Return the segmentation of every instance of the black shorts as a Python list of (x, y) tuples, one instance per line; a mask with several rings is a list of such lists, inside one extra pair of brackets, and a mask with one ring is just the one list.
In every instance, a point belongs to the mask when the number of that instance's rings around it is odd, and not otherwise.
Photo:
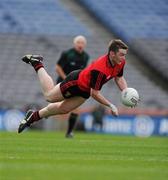
[(90, 93), (84, 91), (79, 88), (77, 83), (79, 75), (79, 73), (82, 71), (80, 70), (74, 70), (76, 71), (72, 71), (60, 84), (60, 87), (62, 94), (64, 98), (69, 98), (77, 96), (80, 96), (86, 99), (88, 99), (90, 97)]

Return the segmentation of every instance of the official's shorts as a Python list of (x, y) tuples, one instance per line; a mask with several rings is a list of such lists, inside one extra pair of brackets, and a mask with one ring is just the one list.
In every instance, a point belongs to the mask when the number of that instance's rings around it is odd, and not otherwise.
[(65, 98), (69, 98), (79, 96), (84, 98), (87, 99), (90, 97), (90, 93), (86, 92), (82, 90), (78, 87), (78, 78), (81, 71), (82, 70), (76, 70), (74, 71), (73, 71), (61, 82), (60, 87), (62, 94), (64, 97)]

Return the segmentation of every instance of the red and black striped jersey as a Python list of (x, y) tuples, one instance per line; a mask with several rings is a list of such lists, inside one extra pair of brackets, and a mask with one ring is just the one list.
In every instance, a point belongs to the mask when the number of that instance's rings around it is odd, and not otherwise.
[(125, 63), (126, 62), (125, 59), (122, 60), (120, 64), (118, 64), (112, 65), (109, 59), (107, 54), (102, 56), (97, 59), (91, 64), (79, 73), (78, 84), (79, 88), (85, 91), (90, 92), (90, 89), (100, 90), (105, 83), (111, 79), (118, 76), (119, 77), (121, 77), (123, 75), (123, 71)]

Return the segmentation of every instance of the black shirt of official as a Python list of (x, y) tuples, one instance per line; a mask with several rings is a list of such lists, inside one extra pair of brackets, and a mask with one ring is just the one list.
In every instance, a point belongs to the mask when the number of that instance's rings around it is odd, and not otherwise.
[[(73, 48), (63, 52), (60, 57), (57, 63), (60, 67), (61, 66), (65, 74), (67, 75), (71, 72), (75, 70), (82, 69), (84, 69), (85, 68), (87, 64), (89, 59), (89, 55), (84, 51), (81, 53), (80, 53)], [(58, 77), (57, 82), (58, 83), (62, 81), (63, 79), (60, 77)]]

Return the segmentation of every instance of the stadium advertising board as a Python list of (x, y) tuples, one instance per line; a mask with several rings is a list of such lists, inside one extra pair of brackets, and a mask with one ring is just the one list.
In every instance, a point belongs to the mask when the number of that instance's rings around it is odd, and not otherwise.
[(123, 115), (116, 118), (111, 116), (112, 115), (105, 115), (102, 120), (102, 123), (98, 122), (96, 122), (91, 114), (85, 113), (87, 114), (82, 114), (81, 119), (81, 120), (84, 124), (85, 130), (88, 131), (95, 131), (105, 133), (117, 134), (126, 135), (133, 135), (143, 137), (147, 137), (152, 135), (156, 135), (167, 136), (168, 134), (168, 117), (158, 116), (149, 116), (145, 115), (131, 116), (125, 116)]
[[(136, 115), (122, 115), (116, 118), (110, 115), (105, 115), (102, 120), (102, 122), (101, 123), (99, 119), (98, 123), (90, 113), (89, 113), (85, 113), (81, 115), (80, 120), (83, 124), (86, 131), (94, 131), (104, 133), (114, 134), (129, 135), (133, 135), (143, 137), (147, 137), (153, 135), (168, 136), (168, 117), (164, 116), (156, 116), (140, 115), (134, 116)], [(16, 131), (19, 125), (20, 120), (24, 118), (24, 113), (21, 111), (15, 109), (11, 109), (9, 110), (0, 110), (0, 130), (12, 131)]]
[(15, 131), (17, 130), (19, 125), (20, 121), (21, 120), (25, 117), (24, 116), (23, 112), (20, 111), (15, 109), (11, 109), (9, 110), (0, 110), (0, 130)]

